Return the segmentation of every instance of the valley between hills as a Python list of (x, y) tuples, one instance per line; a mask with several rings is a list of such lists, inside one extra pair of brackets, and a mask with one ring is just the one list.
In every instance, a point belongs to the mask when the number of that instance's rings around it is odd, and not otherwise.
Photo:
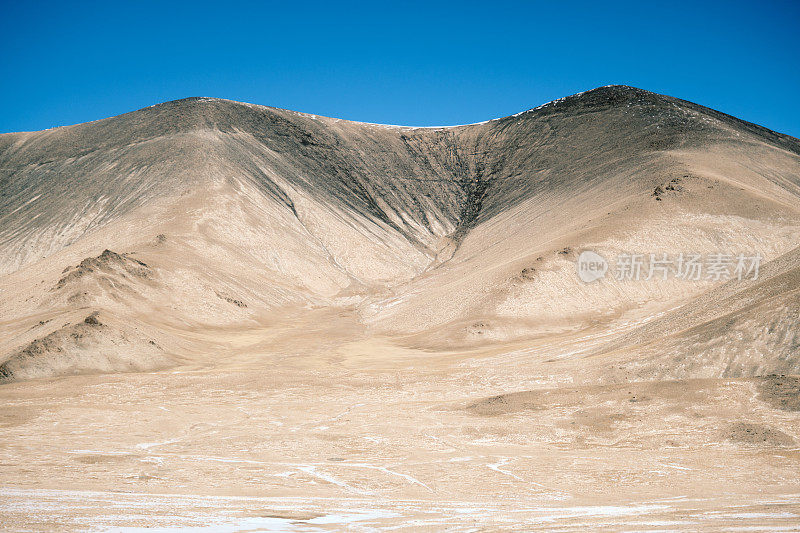
[[(172, 101), (99, 121), (42, 131), (0, 134), (0, 520), (0, 528), (35, 530), (195, 527), (199, 531), (389, 529), (426, 530), (735, 530), (738, 526), (791, 531), (800, 523), (800, 141), (689, 102), (626, 86), (608, 86), (563, 98), (515, 115), (472, 125), (422, 128), (361, 123), (212, 98)], [(742, 279), (606, 278), (585, 284), (576, 273), (577, 258), (588, 249), (610, 259), (626, 254), (759, 254), (759, 274)]]

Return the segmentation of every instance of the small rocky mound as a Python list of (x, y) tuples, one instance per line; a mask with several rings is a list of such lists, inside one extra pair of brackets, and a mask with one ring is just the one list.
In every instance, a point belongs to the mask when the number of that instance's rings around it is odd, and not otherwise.
[(103, 327), (98, 318), (98, 313), (94, 312), (88, 316), (81, 322), (77, 324), (66, 324), (61, 328), (43, 337), (36, 339), (18, 351), (0, 366), (0, 381), (12, 381), (20, 374), (25, 374), (30, 367), (39, 364), (42, 359), (52, 355), (63, 354), (68, 344), (78, 344), (92, 333), (92, 329)]
[(777, 375), (771, 375), (761, 379), (758, 385), (759, 399), (767, 403), (777, 409), (788, 411), (800, 411), (800, 377), (795, 376)]
[(163, 367), (167, 357), (155, 341), (144, 338), (135, 328), (124, 328), (107, 325), (100, 317), (100, 313), (95, 311), (76, 323), (67, 322), (61, 327), (42, 337), (36, 339), (14, 352), (0, 364), (0, 383), (73, 374), (108, 372), (140, 371)]
[[(679, 192), (683, 190), (683, 186), (681, 184), (683, 178), (678, 177), (674, 177), (667, 182), (657, 185), (653, 191), (652, 195), (657, 201), (661, 201), (663, 196), (664, 196), (668, 193), (675, 193)], [(685, 179), (689, 176), (684, 176)]]
[(545, 405), (542, 401), (541, 394), (534, 391), (520, 392), (499, 395), (486, 398), (477, 401), (466, 406), (466, 410), (473, 414), (481, 416), (497, 416), (514, 413), (522, 411), (539, 410), (543, 409)]
[(740, 444), (751, 445), (776, 446), (790, 446), (794, 444), (794, 439), (785, 433), (769, 426), (763, 424), (743, 422), (739, 422), (732, 425), (725, 434), (726, 439)]
[(121, 274), (123, 278), (130, 276), (134, 278), (147, 279), (152, 278), (153, 272), (145, 263), (134, 258), (127, 254), (118, 254), (110, 250), (106, 250), (96, 257), (84, 259), (77, 267), (68, 267), (63, 271), (64, 275), (52, 290), (58, 290), (73, 284), (84, 277), (94, 274)]

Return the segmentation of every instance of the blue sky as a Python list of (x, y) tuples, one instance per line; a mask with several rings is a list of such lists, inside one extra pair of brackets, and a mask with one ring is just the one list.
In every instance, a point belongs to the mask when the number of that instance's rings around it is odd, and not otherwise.
[(190, 96), (214, 96), (360, 121), (415, 125), (443, 125), (475, 122), (512, 114), (569, 94), (608, 84), (627, 84), (690, 100), (800, 138), (800, 1), (650, 3), (646, 2), (486, 2), (418, 3), (256, 2), (82, 2), (0, 2), (0, 132), (34, 130), (104, 118), (160, 102)]

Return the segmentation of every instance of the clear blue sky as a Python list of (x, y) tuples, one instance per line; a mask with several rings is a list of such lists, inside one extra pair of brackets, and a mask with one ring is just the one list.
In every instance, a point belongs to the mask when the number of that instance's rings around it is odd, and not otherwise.
[(568, 94), (607, 84), (626, 84), (691, 100), (800, 138), (800, 1), (652, 2), (455, 2), (438, 4), (373, 2), (356, 4), (307, 1), (293, 3), (203, 2), (23, 2), (0, 1), (0, 132), (34, 130), (104, 118), (160, 102), (190, 96), (213, 96), (360, 121), (415, 125), (443, 125), (475, 122), (512, 114)]

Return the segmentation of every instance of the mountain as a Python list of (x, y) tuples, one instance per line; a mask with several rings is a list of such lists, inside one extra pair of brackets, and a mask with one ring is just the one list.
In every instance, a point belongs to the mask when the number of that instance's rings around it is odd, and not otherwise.
[[(441, 128), (415, 128), (356, 123), (216, 99), (194, 98), (165, 103), (109, 119), (34, 133), (0, 135), (1, 184), (0, 233), (5, 367), (9, 379), (109, 369), (91, 361), (96, 345), (80, 349), (86, 354), (68, 366), (58, 360), (78, 349), (55, 342), (67, 355), (44, 348), (33, 357), (24, 350), (68, 327), (60, 314), (100, 312), (151, 328), (263, 323), (262, 315), (285, 307), (324, 306), (354, 308), (365, 331), (411, 336), (413, 345), (435, 348), (519, 341), (550, 332), (616, 322), (670, 308), (711, 288), (712, 282), (583, 283), (573, 274), (576, 252), (587, 248), (603, 253), (759, 252), (769, 262), (798, 246), (800, 142), (691, 103), (628, 87), (610, 86), (565, 98), (513, 116), (473, 125)], [(185, 357), (178, 348), (131, 363), (136, 369)], [(161, 335), (138, 333), (129, 340), (137, 346)], [(796, 371), (796, 357), (779, 368)]]
[[(27, 431), (19, 446), (59, 423), (52, 445), (76, 452), (100, 476), (92, 482), (68, 469), (47, 478), (61, 486), (108, 490), (125, 471), (142, 469), (135, 491), (172, 492), (175, 486), (193, 486), (211, 456), (267, 470), (276, 495), (353, 496), (462, 501), (477, 497), (480, 487), (457, 482), (468, 470), (501, 477), (482, 489), (499, 498), (602, 498), (574, 492), (567, 471), (549, 472), (538, 457), (594, 461), (578, 468), (591, 486), (605, 486), (611, 474), (602, 465), (615, 464), (637, 479), (683, 461), (686, 479), (656, 478), (651, 489), (629, 480), (619, 490), (636, 504), (725, 486), (733, 494), (797, 494), (792, 448), (800, 437), (796, 408), (800, 352), (800, 141), (684, 100), (625, 86), (607, 86), (571, 96), (507, 117), (459, 127), (409, 127), (361, 123), (212, 98), (186, 98), (93, 122), (43, 131), (0, 134), (0, 382), (9, 424)], [(732, 274), (736, 257), (760, 258), (759, 268), (742, 279), (702, 275), (696, 281), (648, 274), (649, 257), (726, 256)], [(576, 261), (587, 250), (608, 260), (607, 276), (587, 284), (576, 273)], [(213, 491), (251, 495), (244, 471), (213, 471)], [(639, 254), (644, 260), (641, 279), (615, 279), (624, 259)], [(8, 463), (50, 471), (38, 456), (9, 451)], [(714, 460), (729, 465), (727, 472), (711, 475)], [(6, 474), (10, 484), (28, 475), (20, 469)], [(748, 475), (754, 469), (771, 473), (756, 483)], [(407, 518), (418, 513), (393, 507), (389, 512)], [(720, 514), (715, 528), (734, 525)], [(752, 512), (775, 510), (763, 501)], [(733, 448), (740, 462), (725, 463)], [(153, 456), (150, 447), (173, 451)]]

